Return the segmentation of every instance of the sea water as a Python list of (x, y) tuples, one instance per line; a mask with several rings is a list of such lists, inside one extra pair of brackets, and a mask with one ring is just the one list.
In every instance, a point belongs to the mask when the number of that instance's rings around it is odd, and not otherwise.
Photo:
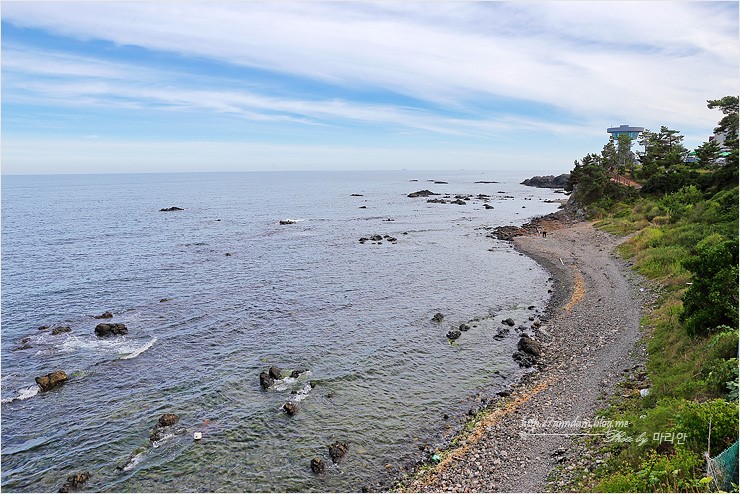
[[(355, 491), (376, 485), (456, 432), (477, 394), (493, 395), (522, 373), (512, 358), (518, 331), (499, 339), (493, 337), (506, 316), (521, 322), (546, 305), (548, 272), (504, 243), (486, 237), (486, 227), (520, 223), (558, 208), (545, 199), (563, 198), (552, 191), (517, 185), (526, 174), (507, 172), (304, 172), (3, 176), (2, 183), (2, 489), (9, 491), (50, 491), (58, 489), (69, 474), (90, 471), (87, 491)], [(420, 188), (444, 194), (490, 195), (488, 210), (478, 198), (461, 205), (427, 203), (427, 199), (406, 197)], [(309, 369), (298, 377), (282, 379), (264, 392), (258, 375), (274, 364), (284, 370)], [(177, 413), (181, 418), (168, 436), (153, 445), (148, 436), (162, 413)], [(39, 392), (33, 377), (64, 369), (70, 380), (51, 391)], [(129, 334), (110, 338), (96, 338), (95, 325), (108, 321), (126, 323)], [(348, 454), (335, 466), (326, 448), (336, 440), (348, 444)], [(446, 337), (447, 331), (474, 319), (481, 319), (452, 344)], [(328, 465), (323, 475), (313, 474), (309, 461), (318, 456)], [(396, 237), (396, 242), (358, 242), (375, 234)], [(40, 326), (71, 326), (71, 332), (54, 335)], [(280, 407), (289, 400), (297, 404), (298, 412), (290, 417)], [(111, 321), (92, 318), (106, 310), (115, 314)], [(441, 324), (430, 320), (437, 311), (446, 315)], [(203, 440), (193, 441), (193, 432), (202, 432)], [(171, 205), (185, 210), (160, 212)]]

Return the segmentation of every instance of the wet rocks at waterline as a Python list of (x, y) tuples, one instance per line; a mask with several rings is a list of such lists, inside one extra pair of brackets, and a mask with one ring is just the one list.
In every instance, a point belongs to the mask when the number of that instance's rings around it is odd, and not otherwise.
[(68, 377), (64, 371), (58, 370), (45, 375), (37, 377), (36, 376), (35, 381), (42, 391), (46, 391), (51, 389), (67, 381)]

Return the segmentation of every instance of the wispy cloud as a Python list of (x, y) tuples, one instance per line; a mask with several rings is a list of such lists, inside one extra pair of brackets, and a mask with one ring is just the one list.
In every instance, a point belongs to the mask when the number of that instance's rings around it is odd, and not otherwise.
[[(706, 109), (706, 100), (737, 91), (738, 19), (736, 2), (566, 2), (193, 2), (8, 2), (3, 3), (3, 22), (77, 41), (75, 47), (97, 44), (99, 49), (80, 54), (71, 49), (32, 46), (31, 40), (2, 39), (5, 100), (147, 111), (186, 112), (236, 116), (253, 123), (338, 127), (351, 123), (394, 134), (410, 131), (453, 136), (509, 139), (521, 132), (549, 135), (601, 135), (605, 125), (624, 123), (648, 126), (664, 124), (698, 134), (714, 127), (718, 115)], [(234, 73), (195, 69), (203, 61), (237, 69)], [(141, 58), (108, 57), (136, 47)], [(258, 71), (264, 76), (259, 81), (237, 70)], [(167, 59), (167, 67), (157, 67), (157, 60)]]

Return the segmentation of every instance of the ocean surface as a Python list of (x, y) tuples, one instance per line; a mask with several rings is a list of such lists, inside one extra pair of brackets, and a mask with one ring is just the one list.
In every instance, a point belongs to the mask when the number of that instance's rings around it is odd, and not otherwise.
[[(508, 316), (520, 323), (546, 306), (549, 273), (502, 242), (487, 238), (485, 227), (520, 223), (558, 208), (543, 200), (564, 198), (550, 190), (517, 185), (532, 172), (303, 172), (2, 176), (2, 490), (7, 491), (56, 491), (73, 472), (89, 471), (88, 491), (357, 491), (397, 474), (399, 466), (428, 454), (420, 448), (439, 445), (457, 429), (478, 396), (491, 397), (522, 374), (511, 357), (517, 342), (516, 327), (505, 338), (492, 338)], [(490, 194), (490, 210), (477, 198), (464, 205), (427, 203), (427, 199), (406, 197), (420, 188), (446, 194)], [(258, 375), (274, 364), (284, 370), (309, 369), (297, 378), (282, 379), (263, 392)], [(169, 436), (153, 445), (148, 437), (162, 413), (177, 413), (181, 418)], [(40, 393), (33, 379), (58, 369), (70, 375), (65, 385)], [(99, 322), (122, 322), (130, 329), (127, 336), (97, 338), (93, 330)], [(348, 443), (348, 454), (335, 466), (326, 448), (335, 441)], [(480, 319), (452, 345), (446, 336), (447, 331), (474, 319)], [(309, 461), (318, 456), (327, 464), (323, 476), (312, 473)], [(397, 242), (358, 242), (374, 234), (395, 236)], [(298, 413), (289, 417), (280, 407), (289, 400), (298, 404)], [(54, 335), (40, 326), (71, 326), (71, 332)], [(107, 310), (115, 315), (110, 321), (91, 317)], [(446, 315), (442, 324), (430, 321), (437, 311)], [(184, 211), (160, 212), (173, 205)], [(194, 441), (193, 432), (202, 432), (203, 440)]]

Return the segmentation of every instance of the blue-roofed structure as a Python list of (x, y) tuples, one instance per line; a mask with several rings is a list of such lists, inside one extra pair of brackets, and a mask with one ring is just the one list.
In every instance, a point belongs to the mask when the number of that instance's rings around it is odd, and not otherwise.
[(636, 139), (640, 133), (644, 131), (644, 127), (635, 127), (623, 124), (618, 127), (612, 127), (607, 129), (607, 131), (614, 139), (618, 139), (619, 136), (624, 134), (628, 135), (632, 139)]

